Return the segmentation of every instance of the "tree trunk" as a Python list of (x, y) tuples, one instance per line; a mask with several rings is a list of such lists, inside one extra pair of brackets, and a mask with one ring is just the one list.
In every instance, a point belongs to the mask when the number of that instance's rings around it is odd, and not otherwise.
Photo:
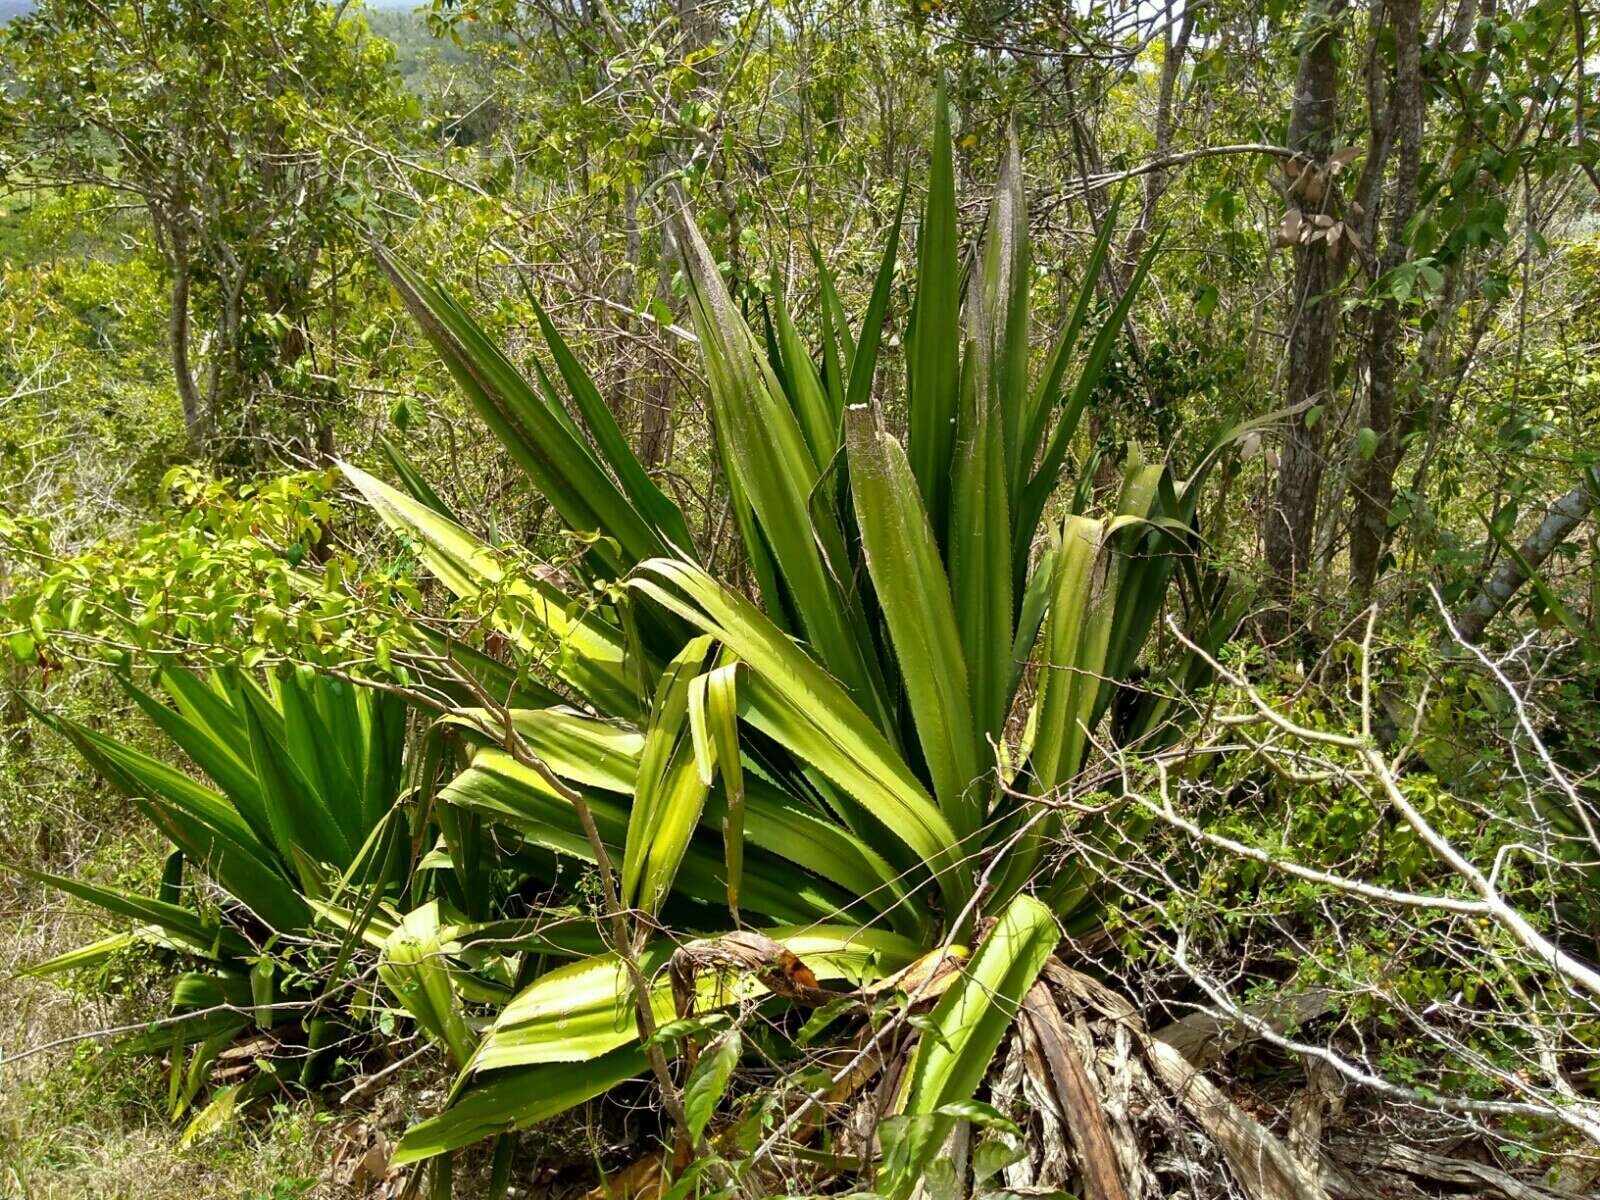
[[(1394, 477), (1401, 455), (1400, 438), (1403, 431), (1397, 418), (1396, 393), (1401, 364), (1401, 316), (1398, 302), (1390, 297), (1373, 314), (1368, 329), (1367, 357), (1369, 374), (1367, 425), (1377, 438), (1372, 455), (1356, 467), (1350, 560), (1351, 584), (1360, 597), (1369, 594), (1378, 574), (1394, 492)], [(1396, 48), (1395, 80), (1388, 109), (1390, 135), (1397, 139), (1398, 154), (1386, 242), (1379, 264), (1379, 278), (1403, 264), (1407, 256), (1404, 233), (1415, 212), (1423, 133), (1423, 102), (1420, 63), (1420, 0), (1390, 0)]]
[[(1173, 117), (1176, 83), (1190, 45), (1196, 17), (1196, 6), (1186, 5), (1174, 39), (1170, 26), (1167, 34), (1154, 125), (1153, 159), (1158, 161), (1170, 154), (1175, 123)], [(1145, 175), (1143, 205), (1137, 224), (1130, 234), (1122, 256), (1130, 270), (1142, 252), (1154, 222), (1156, 209), (1169, 184), (1169, 172), (1158, 170)], [(1168, 16), (1169, 21), (1172, 7), (1169, 3)]]
[(186, 431), (193, 446), (199, 449), (207, 439), (209, 421), (192, 372), (189, 353), (190, 327), (190, 283), (187, 260), (181, 248), (174, 242), (172, 253), (173, 273), (169, 322), (170, 353), (175, 382), (182, 406)]
[[(1287, 400), (1290, 406), (1308, 406), (1289, 420), (1282, 451), (1276, 493), (1267, 514), (1264, 542), (1270, 572), (1279, 599), (1287, 600), (1310, 567), (1318, 497), (1324, 469), (1325, 413), (1309, 411), (1310, 406), (1327, 404), (1333, 360), (1337, 304), (1332, 292), (1338, 281), (1340, 260), (1319, 240), (1294, 247), (1295, 278), (1290, 316)], [(1309, 163), (1324, 164), (1332, 153), (1337, 113), (1337, 23), (1344, 9), (1344, 0), (1318, 0), (1310, 6), (1289, 131), (1288, 145)]]
[[(640, 458), (647, 469), (652, 471), (665, 465), (670, 457), (672, 428), (673, 384), (670, 367), (662, 360), (652, 355), (652, 368), (648, 374), (648, 382), (643, 390), (640, 418), (639, 447)], [(663, 308), (670, 304), (670, 278), (673, 253), (667, 242), (669, 234), (663, 229), (663, 259), (656, 272), (655, 299)]]
[(1595, 496), (1589, 479), (1585, 479), (1550, 506), (1544, 519), (1520, 546), (1518, 556), (1504, 562), (1455, 620), (1457, 631), (1467, 642), (1477, 642), (1490, 622), (1528, 581), (1530, 571), (1536, 571), (1573, 532), (1594, 508)]

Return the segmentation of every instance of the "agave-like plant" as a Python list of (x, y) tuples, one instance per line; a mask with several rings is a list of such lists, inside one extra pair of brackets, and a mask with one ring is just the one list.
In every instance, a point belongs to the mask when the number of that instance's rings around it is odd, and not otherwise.
[[(264, 685), (244, 671), (218, 671), (207, 677), (173, 666), (158, 674), (165, 700), (123, 681), (136, 706), (213, 781), (213, 788), (113, 738), (63, 717), (35, 714), (71, 741), (86, 762), (137, 806), (173, 844), (158, 896), (5, 864), (13, 871), (97, 906), (132, 927), (31, 967), (26, 973), (38, 977), (92, 966), (138, 943), (158, 946), (202, 967), (178, 976), (171, 1004), (181, 1019), (132, 1036), (128, 1047), (172, 1054), (174, 1116), (194, 1101), (219, 1056), (246, 1031), (303, 1024), (290, 1058), (301, 1081), (315, 1082), (346, 1023), (335, 1005), (306, 1017), (316, 997), (317, 975), (289, 958), (309, 948), (321, 906), (348, 891), (381, 898), (406, 879), (412, 832), (397, 801), (405, 784), (406, 705), (401, 699), (301, 667), (269, 676)], [(275, 1082), (265, 1072), (220, 1094), (221, 1113)], [(220, 898), (185, 883), (186, 864), (214, 883)], [(251, 1055), (268, 1057), (260, 1044)]]
[[(1091, 322), (1115, 213), (1100, 231), (1070, 315), (1037, 371), (1030, 352), (1032, 272), (1020, 157), (1011, 139), (979, 252), (963, 272), (948, 121), (941, 94), (906, 347), (904, 414), (881, 406), (874, 393), (901, 229), (896, 214), (867, 309), (855, 336), (820, 260), (820, 344), (807, 345), (775, 285), (764, 339), (752, 334), (686, 209), (674, 224), (709, 390), (715, 445), (757, 595), (748, 596), (707, 569), (680, 510), (638, 462), (593, 382), (542, 310), (537, 316), (567, 407), (542, 363), (528, 382), (446, 292), (380, 249), (385, 271), (473, 405), (588, 551), (571, 573), (592, 588), (563, 593), (554, 573), (520, 570), (465, 530), (407, 467), (404, 491), (346, 467), (356, 488), (454, 594), (486, 610), (515, 663), (462, 662), (481, 699), (447, 718), (471, 747), (469, 764), (438, 795), (440, 806), (516, 828), (530, 848), (614, 870), (616, 945), (533, 979), (476, 1041), (446, 1110), (407, 1132), (395, 1161), (415, 1161), (554, 1115), (650, 1068), (653, 1026), (682, 1012), (665, 969), (675, 943), (751, 925), (815, 976), (870, 989), (930, 954), (953, 953), (986, 929), (967, 968), (917, 997), (941, 996), (910, 1065), (900, 1111), (925, 1125), (889, 1191), (904, 1193), (957, 1118), (1061, 932), (1095, 921), (1095, 867), (1057, 855), (1063, 809), (1047, 803), (1083, 777), (1106, 715), (1120, 741), (1161, 738), (1169, 715), (1160, 680), (1196, 671), (1194, 660), (1139, 663), (1175, 579), (1186, 578), (1190, 626), (1229, 632), (1195, 562), (1197, 490), (1216, 453), (1200, 455), (1190, 479), (1134, 457), (1100, 513), (1086, 469), (1070, 502), (1057, 498), (1080, 425), (1161, 239), (1154, 240), (1109, 313)], [(785, 990), (769, 972), (754, 970), (697, 995), (701, 1010)], [(537, 707), (510, 702), (507, 689), (534, 674), (550, 695)], [(1102, 841), (1131, 833), (1111, 815), (1074, 832)]]

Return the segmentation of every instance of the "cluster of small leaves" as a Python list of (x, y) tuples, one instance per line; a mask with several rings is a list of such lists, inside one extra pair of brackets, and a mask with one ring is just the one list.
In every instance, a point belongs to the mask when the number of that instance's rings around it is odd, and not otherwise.
[(126, 537), (105, 539), (67, 557), (54, 553), (48, 519), (0, 511), (0, 553), (16, 566), (0, 606), (0, 634), (12, 659), (48, 673), (74, 661), (100, 661), (126, 667), (137, 655), (147, 661), (165, 656), (252, 666), (285, 658), (360, 671), (387, 659), (389, 648), (409, 642), (407, 614), (423, 604), (404, 560), (370, 562), (332, 543), (330, 531), (337, 509), (334, 472), (297, 473), (257, 484), (242, 484), (177, 467), (163, 481), (171, 506), (165, 517)]

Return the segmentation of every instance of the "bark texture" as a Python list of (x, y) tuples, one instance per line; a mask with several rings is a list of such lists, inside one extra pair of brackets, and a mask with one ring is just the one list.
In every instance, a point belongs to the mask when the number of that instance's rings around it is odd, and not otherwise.
[[(1387, 536), (1388, 516), (1394, 499), (1394, 478), (1401, 455), (1401, 439), (1407, 423), (1402, 414), (1411, 407), (1397, 393), (1401, 374), (1403, 333), (1399, 303), (1391, 296), (1374, 311), (1368, 330), (1367, 358), (1369, 379), (1366, 425), (1374, 431), (1375, 445), (1371, 456), (1356, 466), (1350, 559), (1351, 583), (1359, 595), (1367, 595), (1375, 583)], [(1404, 233), (1416, 210), (1424, 118), (1420, 58), (1420, 0), (1390, 0), (1397, 62), (1388, 110), (1390, 134), (1398, 142), (1386, 240), (1378, 266), (1379, 279), (1402, 265), (1408, 256)]]
[[(1318, 496), (1325, 468), (1324, 444), (1327, 421), (1309, 410), (1327, 402), (1333, 363), (1337, 304), (1332, 293), (1340, 277), (1340, 261), (1321, 241), (1299, 244), (1293, 249), (1295, 274), (1289, 325), (1287, 401), (1291, 407), (1306, 407), (1288, 422), (1275, 494), (1267, 514), (1264, 540), (1269, 569), (1280, 598), (1289, 596), (1310, 565)], [(1337, 84), (1338, 26), (1345, 0), (1317, 0), (1309, 8), (1289, 130), (1289, 147), (1308, 163), (1324, 164), (1332, 153), (1338, 106)], [(1307, 215), (1320, 209), (1306, 203)]]
[(1529, 570), (1536, 571), (1579, 526), (1594, 508), (1595, 496), (1590, 481), (1586, 479), (1552, 504), (1542, 522), (1521, 544), (1517, 558), (1510, 558), (1500, 566), (1468, 605), (1455, 619), (1457, 630), (1469, 643), (1478, 641), (1488, 624), (1529, 580)]

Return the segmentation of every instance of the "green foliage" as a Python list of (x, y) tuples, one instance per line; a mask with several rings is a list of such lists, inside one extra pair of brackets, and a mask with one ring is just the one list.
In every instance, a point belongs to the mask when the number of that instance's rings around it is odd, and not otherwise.
[[(697, 563), (692, 544), (664, 557), (662, 501), (596, 405), (593, 383), (545, 320), (543, 335), (589, 432), (586, 437), (548, 392), (524, 383), (458, 304), (399, 263), (386, 262), (400, 293), (485, 418), (594, 550), (568, 568), (591, 588), (563, 591), (478, 540), (431, 505), (429, 488), (406, 472), (410, 497), (351, 467), (346, 474), (459, 600), (476, 602), (547, 688), (573, 690), (597, 715), (556, 707), (463, 713), (456, 719), (484, 743), (439, 799), (447, 806), (507, 823), (550, 852), (621, 864), (617, 903), (701, 933), (724, 896), (717, 870), (742, 835), (736, 912), (814, 921), (848, 910), (862, 923), (847, 936), (871, 944), (873, 913), (918, 939), (868, 967), (877, 976), (970, 926), (978, 849), (1014, 847), (999, 897), (1010, 902), (974, 960), (972, 981), (946, 993), (924, 1046), (911, 1115), (948, 1124), (947, 1105), (967, 1100), (1055, 938), (1055, 921), (1085, 903), (1084, 888), (1055, 883), (1059, 914), (1021, 892), (1041, 864), (1059, 819), (1041, 824), (1000, 791), (995, 754), (1027, 761), (1014, 784), (1045, 796), (1070, 783), (1091, 759), (1089, 734), (1130, 675), (1192, 535), (1193, 496), (1215, 455), (1203, 456), (1191, 481), (1134, 463), (1114, 517), (1069, 516), (1028, 605), (1009, 592), (1014, 546), (1026, 553), (1083, 408), (1129, 308), (1126, 298), (1098, 331), (1064, 413), (1053, 416), (1076, 331), (1069, 331), (1039, 392), (1027, 373), (1028, 289), (1020, 167), (1013, 151), (1004, 170), (989, 229), (984, 286), (965, 298), (968, 338), (953, 367), (913, 356), (907, 401), (916, 456), (907, 456), (871, 397), (898, 231), (894, 229), (855, 348), (841, 411), (819, 383), (838, 368), (812, 362), (782, 307), (773, 344), (763, 347), (747, 326), (688, 213), (678, 223), (696, 329), (710, 383), (714, 432), (761, 599), (752, 602)], [(538, 978), (505, 1009), (461, 1076), (455, 1108), (407, 1136), (406, 1158), (438, 1153), (488, 1131), (475, 1100), (548, 1075), (556, 1060), (620, 1056), (637, 1037), (625, 959), (599, 957)], [(917, 329), (960, 296), (953, 225), (932, 219), (923, 245)], [(685, 1102), (696, 1132), (726, 1084), (739, 1041), (730, 1031), (691, 1078)], [(1042, 619), (1041, 688), (1025, 696), (1011, 653), (1027, 654)], [(558, 1111), (544, 1089), (493, 1127), (524, 1124)], [(933, 206), (950, 186), (948, 131), (936, 143)], [(916, 433), (948, 408), (957, 422), (953, 438), (919, 443)], [(740, 683), (721, 703), (714, 745), (705, 699), (737, 673)], [(829, 951), (787, 944), (823, 980)], [(1037, 499), (1016, 518), (1006, 496), (1024, 480)], [(1027, 742), (1001, 752), (1014, 713), (1027, 718)], [(575, 484), (607, 464), (619, 483)], [(848, 493), (825, 486), (824, 471), (848, 479)], [(887, 634), (877, 638), (867, 612), (883, 613)], [(636, 969), (651, 977), (654, 947)], [(890, 700), (904, 689), (906, 716)]]
[[(133, 930), (29, 967), (33, 976), (92, 967), (140, 941), (204, 963), (206, 969), (180, 977), (171, 997), (174, 1011), (200, 1014), (169, 1032), (159, 1027), (132, 1039), (140, 1046), (173, 1050), (174, 1116), (190, 1106), (220, 1052), (252, 1022), (265, 1030), (290, 1021), (305, 1004), (288, 1000), (317, 986), (313, 918), (318, 901), (350, 884), (379, 899), (403, 883), (410, 830), (397, 802), (403, 781), (405, 707), (399, 699), (302, 668), (272, 676), (265, 688), (247, 673), (219, 673), (208, 681), (174, 666), (160, 674), (168, 703), (124, 682), (139, 709), (211, 777), (215, 790), (82, 724), (41, 714), (108, 782), (128, 796), (175, 845), (159, 898), (37, 871), (18, 862), (4, 864), (12, 871), (104, 909)], [(190, 1128), (196, 1137), (266, 1086), (247, 1084), (253, 1090), (220, 1094)], [(202, 888), (183, 884), (185, 862), (221, 887), (228, 903), (220, 912), (200, 900)], [(303, 1063), (309, 1077), (316, 1045)], [(180, 1051), (196, 1044), (187, 1066)]]
[[(1455, 886), (1423, 840), (1363, 786), (1270, 774), (1241, 752), (1181, 765), (1198, 825), (1267, 856), (1208, 855), (1130, 806), (1100, 754), (1162, 751), (1217, 700), (1206, 658), (1173, 643), (1164, 616), (1209, 650), (1239, 629), (1277, 482), (1285, 310), (1270, 232), (1288, 176), (1282, 156), (1236, 150), (1285, 142), (1304, 16), (1290, 5), (1197, 7), (1146, 41), (1158, 15), (1090, 12), (1068, 29), (1023, 6), (528, 5), (460, 0), (408, 15), (320, 5), (52, 1), (0, 33), (0, 321), (0, 660), (20, 699), (0, 709), (6, 849), (37, 882), (114, 913), (117, 933), (38, 963), (32, 975), (141, 1000), (181, 963), (170, 1000), (190, 1019), (132, 1043), (171, 1062), (131, 1079), (227, 1147), (226, 1124), (269, 1074), (208, 1094), (214, 1065), (264, 1032), (292, 1046), (277, 1082), (313, 1088), (332, 1068), (323, 1039), (414, 1027), (459, 1074), (442, 1110), (407, 1133), (398, 1161), (450, 1163), (446, 1152), (554, 1118), (667, 1063), (691, 1126), (714, 1150), (672, 1193), (705, 1187), (776, 1109), (744, 1095), (811, 1042), (879, 1023), (903, 1001), (889, 977), (946, 943), (975, 943), (965, 973), (910, 1025), (914, 1084), (882, 1125), (886, 1193), (952, 1181), (935, 1154), (956, 1121), (974, 1124), (976, 1173), (991, 1181), (1020, 1138), (973, 1095), (1056, 930), (1103, 929), (1130, 964), (1167, 954), (1172, 929), (1266, 996), (1287, 978), (1344, 989), (1343, 1025), (1391, 1078), (1492, 1100), (1533, 1060), (1523, 1033), (1491, 1027), (1500, 993), (1543, 986), (1484, 925), (1404, 929), (1272, 864), (1295, 858), (1401, 890)], [(1328, 449), (1315, 567), (1294, 580), (1291, 608), (1311, 614), (1305, 675), (1282, 645), (1250, 642), (1231, 661), (1306, 728), (1357, 728), (1347, 594), (1333, 582), (1371, 471), (1394, 471), (1383, 528), (1380, 631), (1414, 627), (1383, 676), (1379, 737), (1408, 741), (1406, 795), (1475, 861), (1497, 861), (1507, 894), (1564, 938), (1597, 929), (1581, 815), (1557, 789), (1526, 785), (1524, 735), (1495, 685), (1436, 651), (1430, 582), (1457, 606), (1501, 563), (1530, 568), (1514, 622), (1550, 655), (1530, 671), (1534, 718), (1575, 780), (1591, 775), (1600, 576), (1580, 536), (1533, 569), (1519, 543), (1556, 488), (1593, 467), (1594, 239), (1581, 170), (1595, 161), (1567, 5), (1542, 1), (1454, 29), (1448, 12), (1420, 46), (1426, 111), (1416, 214), (1391, 228), (1395, 146), (1368, 190), (1359, 175), (1384, 144), (1359, 111), (1369, 81), (1395, 70), (1394, 9), (1346, 8), (1338, 20), (1339, 134), (1351, 142), (1313, 252), (1344, 246), (1328, 386), (1295, 422)], [(164, 862), (116, 819), (79, 869), (40, 796), (88, 790), (24, 721), (38, 699), (179, 853)], [(800, 994), (757, 965), (698, 967), (688, 1016), (668, 983), (675, 948), (723, 947), (769, 936), (829, 995)], [(415, 702), (409, 776), (365, 786), (373, 721)], [(1399, 372), (1391, 418), (1377, 401), (1368, 323), (1392, 310)], [(179, 687), (178, 702), (99, 690), (87, 661)], [(1438, 1003), (1466, 1056), (1441, 1055), (1407, 1018)], [(1545, 875), (1504, 842), (1529, 822), (1550, 835)], [(1118, 862), (1145, 854), (1152, 869), (1120, 898)], [(1090, 178), (1180, 157), (1116, 190)], [(217, 707), (192, 680), (231, 667)], [(325, 690), (354, 698), (339, 721), (318, 706)], [(198, 450), (230, 474), (171, 465)], [(998, 180), (986, 215), (971, 182)]]
[[(414, 102), (395, 84), (387, 43), (367, 36), (363, 19), (321, 4), (198, 5), (127, 0), (105, 7), (68, 0), (48, 0), (0, 29), (0, 57), (10, 84), (0, 102), (0, 182), (13, 186), (94, 183), (143, 207), (172, 297), (168, 340), (171, 370), (190, 438), (245, 435), (247, 401), (269, 387), (334, 403), (339, 391), (324, 387), (306, 353), (319, 335), (316, 319), (337, 294), (336, 263), (353, 256), (368, 199), (359, 181), (329, 166), (337, 154), (327, 121), (377, 122), (415, 116)], [(190, 323), (208, 332), (204, 346)]]
[(14, 567), (0, 604), (15, 659), (47, 675), (75, 659), (127, 665), (133, 652), (188, 655), (250, 667), (287, 658), (381, 670), (384, 659), (412, 640), (407, 614), (423, 606), (422, 596), (408, 578), (405, 557), (369, 560), (327, 544), (328, 529), (335, 516), (337, 474), (323, 472), (284, 476), (258, 484), (221, 480), (188, 468), (174, 468), (164, 480), (168, 514), (130, 534), (107, 536), (65, 557), (55, 552), (58, 531), (48, 518), (0, 510), (0, 546)]

